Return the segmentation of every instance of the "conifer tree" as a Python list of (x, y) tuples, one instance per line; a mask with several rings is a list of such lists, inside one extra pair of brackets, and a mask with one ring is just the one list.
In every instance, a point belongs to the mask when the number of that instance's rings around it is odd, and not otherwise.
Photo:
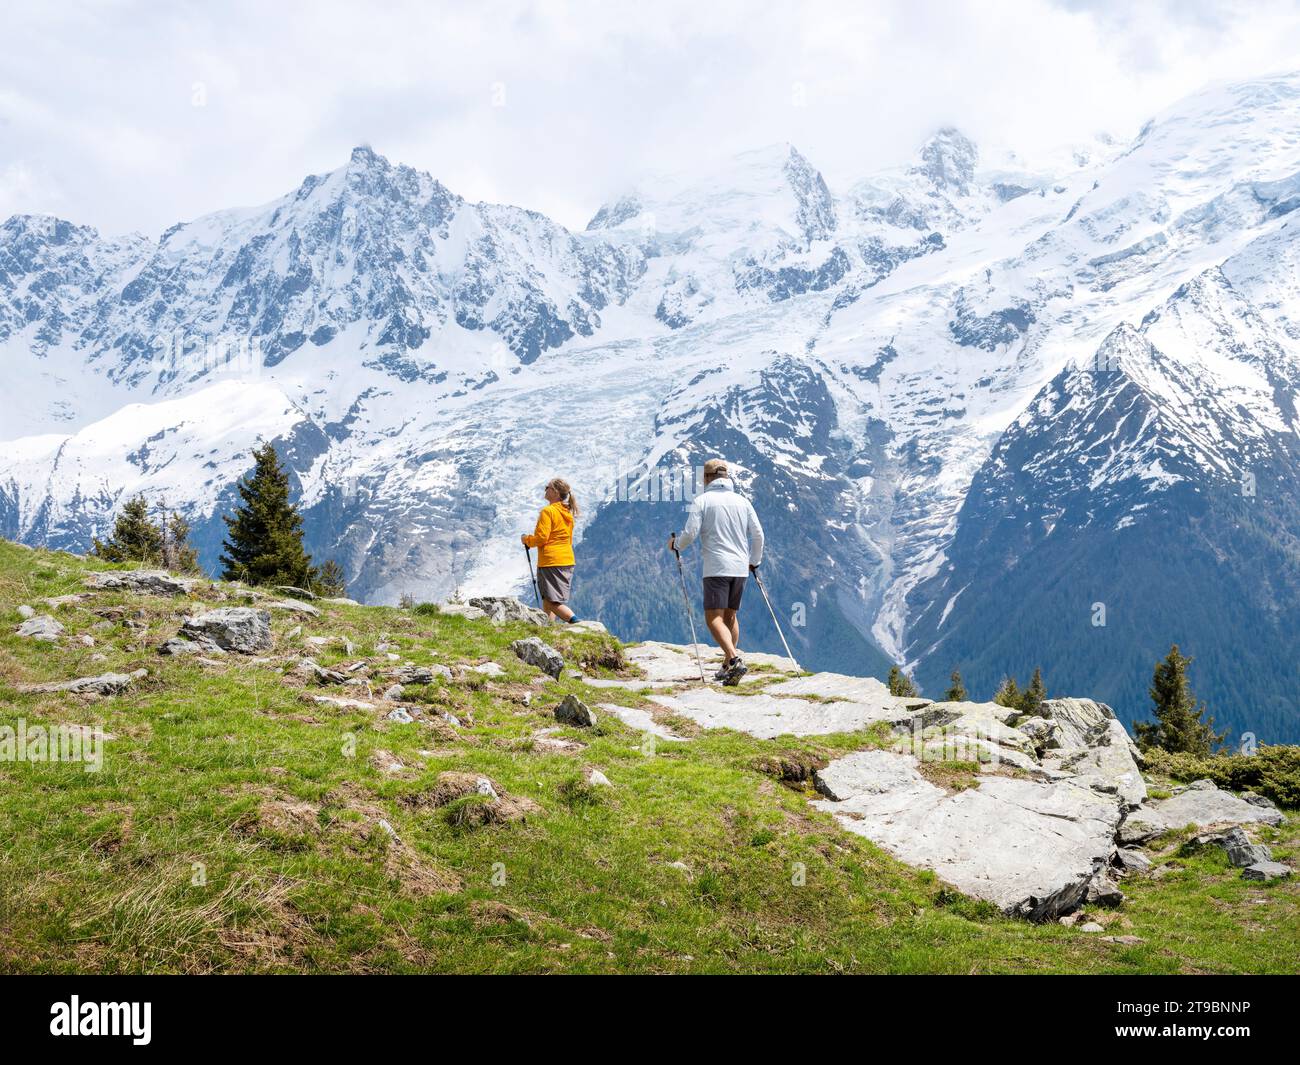
[(898, 666), (892, 666), (887, 681), (890, 693), (895, 696), (914, 697), (917, 693), (911, 678), (901, 671)]
[(1156, 747), (1171, 752), (1181, 752), (1202, 756), (1209, 755), (1222, 744), (1227, 732), (1215, 734), (1213, 717), (1205, 717), (1206, 705), (1198, 702), (1190, 688), (1186, 669), (1193, 659), (1180, 653), (1176, 643), (1165, 658), (1155, 666), (1149, 693), (1154, 705), (1155, 723), (1136, 723), (1137, 742), (1144, 749)]
[(337, 561), (330, 559), (321, 565), (314, 573), (311, 590), (316, 594), (324, 598), (344, 597), (346, 593), (346, 579), (342, 568)]
[(1013, 675), (1004, 678), (993, 698), (993, 702), (1006, 707), (1016, 709), (1020, 708), (1021, 695), (1019, 687)]
[(189, 543), (190, 529), (189, 523), (178, 513), (173, 512), (160, 523), (160, 530), (163, 538), (162, 561), (164, 568), (179, 573), (201, 573), (196, 549)]
[(950, 686), (944, 695), (945, 701), (956, 701), (958, 702), (967, 700), (968, 694), (961, 676), (959, 670), (955, 669), (951, 673)]
[(302, 537), (302, 518), (289, 499), (289, 481), (272, 444), (268, 442), (253, 451), (255, 470), (237, 486), (242, 502), (233, 516), (223, 516), (228, 532), (221, 561), (224, 567), (222, 579), (243, 581), (253, 584), (308, 586), (313, 575), (310, 556), (305, 552)]
[(163, 553), (163, 536), (161, 531), (149, 518), (147, 503), (143, 495), (137, 495), (128, 501), (116, 518), (113, 531), (106, 543), (94, 538), (91, 554), (108, 562), (142, 562), (156, 565), (161, 562)]
[(1021, 693), (1019, 701), (1019, 708), (1025, 715), (1038, 716), (1041, 712), (1041, 707), (1047, 695), (1040, 668), (1035, 668), (1030, 685)]

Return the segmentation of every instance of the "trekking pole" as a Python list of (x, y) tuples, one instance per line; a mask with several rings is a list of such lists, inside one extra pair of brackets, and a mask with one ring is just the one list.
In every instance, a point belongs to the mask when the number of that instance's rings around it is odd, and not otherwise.
[(751, 566), (750, 569), (756, 581), (766, 603), (777, 631), (787, 655), (794, 664), (797, 672), (803, 672), (791, 652), (776, 615), (756, 567)]
[(685, 579), (683, 566), (680, 552), (677, 548), (675, 542), (676, 532), (672, 532), (672, 549), (676, 557), (684, 602), (690, 627), (692, 642), (695, 652), (702, 685), (707, 685), (698, 643), (695, 632), (691, 607)]
[(530, 572), (530, 576), (534, 589), (536, 601), (538, 608), (542, 608), (540, 593), (536, 575), (533, 566), (531, 554), (531, 549), (525, 545), (525, 551)]

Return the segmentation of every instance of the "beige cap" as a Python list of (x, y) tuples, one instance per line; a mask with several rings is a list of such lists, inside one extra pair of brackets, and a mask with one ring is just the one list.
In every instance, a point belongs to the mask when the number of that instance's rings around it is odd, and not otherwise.
[(720, 458), (713, 458), (706, 461), (703, 468), (704, 478), (706, 482), (710, 482), (720, 477), (724, 477), (728, 476), (728, 467), (726, 461)]

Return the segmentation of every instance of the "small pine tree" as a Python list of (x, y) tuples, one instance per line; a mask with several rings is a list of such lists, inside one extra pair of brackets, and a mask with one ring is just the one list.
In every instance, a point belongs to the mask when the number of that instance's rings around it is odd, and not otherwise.
[(201, 573), (196, 549), (190, 544), (189, 539), (191, 530), (188, 522), (178, 513), (173, 512), (159, 524), (163, 539), (162, 564), (168, 570), (180, 573)]
[(992, 698), (994, 702), (1005, 707), (1016, 709), (1020, 709), (1021, 695), (1019, 687), (1013, 676), (1009, 676), (1004, 679)]
[(951, 676), (949, 689), (945, 692), (944, 701), (954, 701), (958, 702), (967, 700), (968, 694), (961, 676), (959, 670), (953, 669)]
[(1040, 668), (1035, 668), (1030, 685), (1020, 694), (1019, 705), (1021, 712), (1027, 715), (1036, 716), (1040, 714), (1042, 705), (1046, 699), (1047, 695)]
[(314, 571), (310, 590), (320, 597), (325, 598), (343, 597), (346, 593), (346, 581), (343, 569), (336, 560), (331, 559), (327, 561)]
[(1215, 734), (1213, 717), (1204, 717), (1206, 709), (1205, 703), (1198, 704), (1190, 688), (1187, 672), (1192, 657), (1182, 655), (1175, 643), (1166, 658), (1156, 664), (1149, 693), (1154, 705), (1155, 723), (1136, 723), (1137, 740), (1142, 749), (1159, 748), (1167, 751), (1207, 756), (1222, 744), (1227, 732)]
[(224, 566), (223, 579), (259, 584), (306, 586), (312, 578), (311, 557), (305, 552), (302, 537), (302, 518), (289, 499), (289, 481), (272, 444), (268, 442), (253, 451), (255, 466), (252, 474), (238, 485), (242, 502), (233, 516), (222, 516), (229, 531), (220, 560)]
[(890, 693), (895, 696), (910, 697), (916, 696), (917, 692), (911, 679), (896, 666), (892, 666), (887, 681)]
[(108, 562), (140, 562), (158, 565), (163, 557), (163, 533), (149, 518), (148, 505), (143, 495), (137, 495), (128, 501), (116, 518), (113, 531), (106, 543), (94, 538), (91, 554)]

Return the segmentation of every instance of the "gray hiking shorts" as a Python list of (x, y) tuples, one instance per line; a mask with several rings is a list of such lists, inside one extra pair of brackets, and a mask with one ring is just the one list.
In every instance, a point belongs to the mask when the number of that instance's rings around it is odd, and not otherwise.
[(569, 596), (574, 566), (560, 566), (558, 567), (539, 567), (537, 572), (540, 595), (543, 599), (556, 603), (567, 603)]
[(739, 610), (747, 577), (721, 576), (703, 578), (703, 605), (705, 610)]

